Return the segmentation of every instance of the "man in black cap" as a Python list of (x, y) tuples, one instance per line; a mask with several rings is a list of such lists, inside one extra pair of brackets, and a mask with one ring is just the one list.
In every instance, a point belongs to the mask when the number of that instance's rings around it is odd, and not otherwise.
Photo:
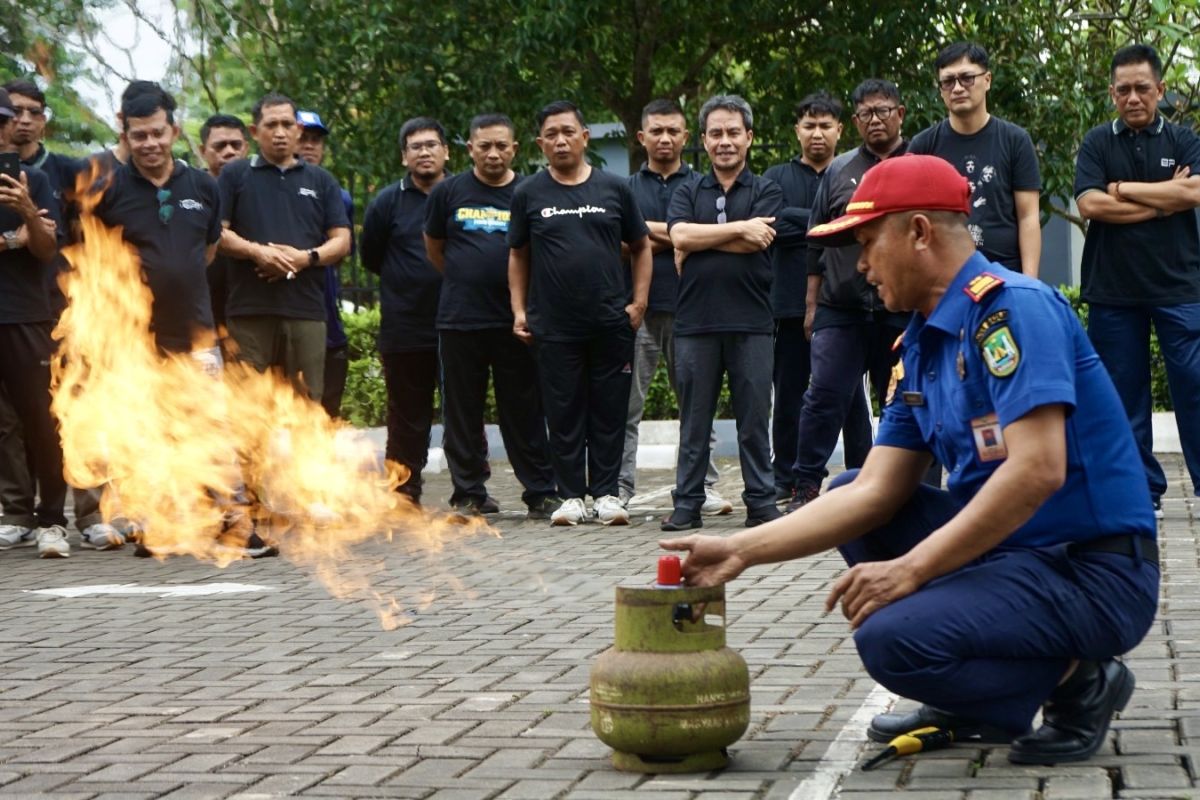
[[(50, 335), (55, 315), (46, 279), (57, 251), (56, 231), (62, 230), (58, 204), (46, 175), (36, 168), (20, 167), (18, 179), (9, 174), (0, 175), (0, 297), (0, 383), (13, 406), (24, 437), (36, 485), (27, 485), (25, 494), (5, 506), (5, 524), (0, 525), (0, 549), (37, 544), (40, 557), (67, 557), (70, 551), (66, 536), (64, 507), (67, 487), (63, 475), (62, 451), (58, 431), (50, 411), (50, 361), (54, 347)], [(20, 161), (8, 136), (16, 111), (7, 91), (0, 89), (0, 152), (12, 153)]]

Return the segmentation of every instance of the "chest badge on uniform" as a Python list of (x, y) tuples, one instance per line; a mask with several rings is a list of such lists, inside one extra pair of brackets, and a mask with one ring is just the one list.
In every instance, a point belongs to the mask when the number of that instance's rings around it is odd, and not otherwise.
[(989, 371), (994, 377), (1007, 377), (1013, 374), (1019, 365), (1020, 353), (1018, 346), (1008, 326), (1004, 325), (990, 332), (982, 342), (980, 346), (982, 355)]
[(971, 426), (979, 460), (984, 463), (1001, 460), (1007, 457), (1007, 451), (1001, 426), (995, 413), (971, 419)]

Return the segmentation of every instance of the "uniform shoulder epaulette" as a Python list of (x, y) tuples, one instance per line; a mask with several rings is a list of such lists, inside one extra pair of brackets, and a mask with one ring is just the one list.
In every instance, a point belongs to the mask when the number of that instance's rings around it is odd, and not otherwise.
[(982, 272), (963, 287), (963, 291), (976, 303), (980, 302), (982, 298), (995, 289), (1003, 285), (1005, 280), (989, 272)]

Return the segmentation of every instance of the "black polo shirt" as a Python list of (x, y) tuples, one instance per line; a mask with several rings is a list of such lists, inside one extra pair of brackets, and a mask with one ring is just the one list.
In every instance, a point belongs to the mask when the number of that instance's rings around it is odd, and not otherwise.
[[(627, 179), (642, 217), (648, 221), (666, 222), (671, 198), (679, 186), (699, 180), (702, 175), (683, 162), (679, 170), (666, 177), (650, 170), (647, 162), (640, 169)], [(674, 313), (676, 309), (679, 280), (675, 269), (673, 248), (667, 248), (653, 255), (653, 269), (647, 307), (648, 311)], [(632, 280), (631, 271), (627, 270), (627, 278), (631, 289)]]
[[(330, 230), (349, 227), (340, 187), (331, 174), (298, 158), (288, 169), (281, 169), (258, 155), (226, 164), (218, 178), (222, 217), (239, 236), (251, 242), (285, 244), (306, 251), (320, 246), (326, 241)], [(321, 268), (301, 269), (295, 279), (268, 282), (256, 274), (253, 261), (230, 259), (226, 316), (270, 315), (300, 319), (325, 321), (324, 292), (325, 270)]]
[(58, 153), (49, 152), (40, 142), (33, 158), (27, 161), (21, 161), (23, 165), (41, 170), (49, 180), (55, 197), (60, 203), (60, 212), (66, 219), (66, 205), (64, 194), (73, 191), (75, 181), (86, 162)]
[(773, 281), (771, 291), (771, 300), (774, 318), (804, 318), (806, 309), (807, 277), (807, 247), (806, 237), (811, 209), (824, 172), (819, 172), (796, 156), (788, 162), (770, 167), (763, 176), (779, 184), (783, 192), (784, 204), (775, 223), (777, 234), (772, 250)]
[(559, 184), (546, 169), (521, 182), (514, 193), (508, 240), (510, 248), (530, 247), (530, 277), (527, 312), (528, 325), (535, 337), (552, 341), (580, 341), (629, 322), (624, 309), (628, 305), (620, 247), (621, 242), (635, 242), (649, 233), (626, 180), (592, 167), (588, 180), (576, 185)]
[[(160, 191), (171, 193), (161, 205), (158, 199), (160, 189), (143, 176), (131, 162), (117, 169), (94, 214), (108, 227), (122, 227), (122, 237), (137, 249), (144, 277), (153, 297), (151, 327), (159, 347), (181, 353), (190, 350), (196, 334), (214, 327), (206, 270), (206, 249), (219, 240), (221, 233), (220, 199), (216, 181), (207, 174), (176, 161), (171, 175)], [(165, 220), (161, 208), (173, 209)]]
[[(752, 253), (732, 253), (711, 249), (690, 253), (683, 265), (674, 330), (676, 336), (715, 333), (773, 333), (773, 323), (770, 300), (771, 272), (771, 248)], [(783, 206), (783, 193), (779, 185), (744, 168), (726, 193), (711, 171), (698, 181), (683, 186), (672, 196), (667, 223), (672, 227), (681, 222), (717, 224), (717, 198), (724, 196), (726, 217), (729, 222), (760, 217), (777, 217)]]
[(432, 189), (426, 204), (424, 230), (431, 238), (444, 240), (444, 265), (436, 322), (437, 329), (470, 331), (497, 328), (511, 328), (513, 321), (507, 274), (509, 250), (506, 239), (511, 213), (512, 196), (521, 178), (517, 176), (505, 186), (491, 186), (481, 181), (471, 170), (444, 180)]
[[(0, 324), (49, 322), (56, 318), (52, 307), (47, 278), (53, 268), (53, 262), (40, 262), (26, 247), (9, 251), (0, 239)], [(63, 228), (59, 209), (49, 180), (45, 174), (34, 168), (24, 168), (32, 202), (40, 209), (46, 209), (57, 225), (60, 241)], [(17, 212), (0, 205), (0, 232), (15, 231), (26, 223)]]
[(383, 189), (366, 209), (358, 250), (364, 267), (380, 276), (381, 321), (378, 344), (381, 353), (433, 350), (437, 348), (436, 320), (442, 276), (428, 260), (423, 241), (423, 230), (428, 196), (407, 177)]
[[(1090, 220), (1082, 257), (1082, 298), (1088, 301), (1121, 306), (1173, 305), (1200, 301), (1200, 241), (1196, 215), (1190, 210), (1136, 223), (1121, 224)], [(1171, 180), (1178, 167), (1189, 166), (1193, 177), (1200, 175), (1200, 138), (1188, 128), (1169, 123), (1160, 115), (1151, 124), (1137, 132), (1118, 120), (1095, 127), (1086, 134), (1077, 157), (1074, 191), (1076, 199), (1091, 191), (1105, 192), (1109, 181), (1155, 182)]]

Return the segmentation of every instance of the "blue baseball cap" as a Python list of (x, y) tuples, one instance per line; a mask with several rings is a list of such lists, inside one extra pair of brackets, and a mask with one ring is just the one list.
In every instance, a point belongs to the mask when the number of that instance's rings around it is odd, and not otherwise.
[(321, 131), (323, 135), (328, 135), (329, 131), (322, 121), (318, 113), (314, 111), (304, 110), (299, 110), (297, 113), (297, 121), (301, 127), (308, 129), (316, 129)]

